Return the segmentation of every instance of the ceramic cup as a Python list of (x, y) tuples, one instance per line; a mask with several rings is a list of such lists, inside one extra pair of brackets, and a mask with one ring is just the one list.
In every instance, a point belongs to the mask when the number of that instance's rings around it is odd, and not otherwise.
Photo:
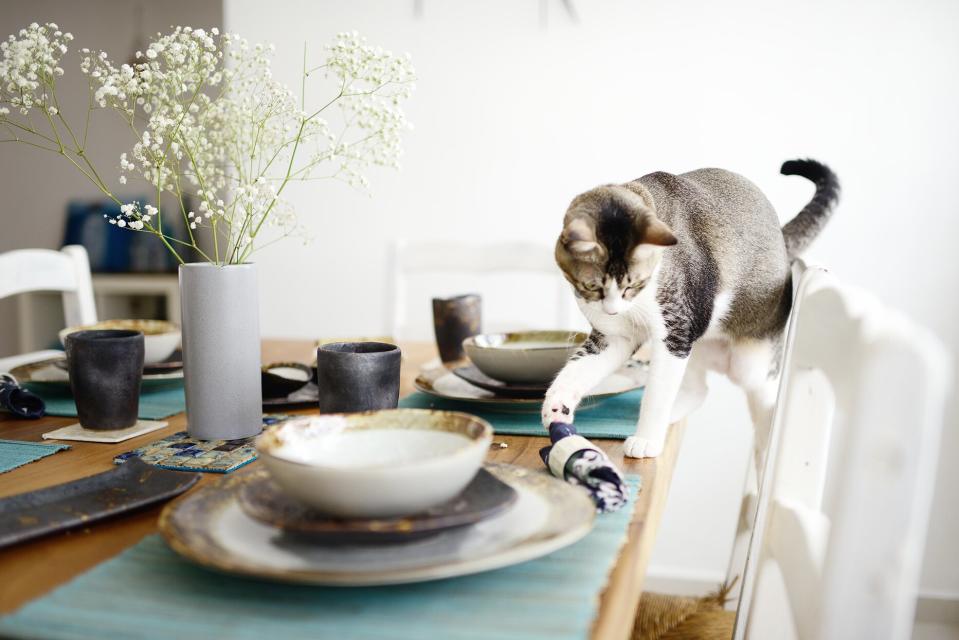
[(95, 430), (113, 430), (131, 427), (137, 422), (139, 397), (145, 353), (144, 338), (142, 332), (127, 330), (90, 330), (71, 333), (64, 339), (71, 387), (76, 404), (79, 421), (83, 428)]
[(463, 340), (481, 333), (481, 297), (476, 294), (466, 294), (448, 298), (432, 298), (432, 304), (435, 336), (441, 360), (445, 363), (465, 359), (465, 354), (462, 345)]
[(377, 342), (343, 342), (323, 345), (317, 349), (317, 384), (319, 388), (319, 408), (322, 413), (346, 413), (396, 408), (399, 396), (401, 350), (396, 345)]

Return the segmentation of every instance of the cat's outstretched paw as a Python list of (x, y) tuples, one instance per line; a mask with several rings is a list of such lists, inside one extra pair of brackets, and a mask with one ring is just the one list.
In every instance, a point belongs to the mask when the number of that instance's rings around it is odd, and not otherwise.
[(543, 426), (548, 429), (550, 424), (554, 422), (559, 422), (571, 424), (574, 422), (574, 416), (575, 408), (578, 403), (578, 399), (574, 400), (575, 395), (561, 392), (555, 392), (553, 393), (548, 393), (542, 407), (541, 415)]
[(629, 436), (624, 443), (624, 452), (626, 457), (637, 458), (651, 458), (656, 457), (661, 454), (665, 444), (662, 440), (658, 441), (650, 440), (641, 436)]

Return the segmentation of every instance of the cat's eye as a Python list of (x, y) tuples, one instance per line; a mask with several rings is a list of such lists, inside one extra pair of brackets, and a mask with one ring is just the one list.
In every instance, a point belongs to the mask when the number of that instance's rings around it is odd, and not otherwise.
[(590, 282), (591, 283), (585, 283), (583, 284), (583, 288), (589, 291), (595, 292), (600, 290), (600, 286), (594, 283)]

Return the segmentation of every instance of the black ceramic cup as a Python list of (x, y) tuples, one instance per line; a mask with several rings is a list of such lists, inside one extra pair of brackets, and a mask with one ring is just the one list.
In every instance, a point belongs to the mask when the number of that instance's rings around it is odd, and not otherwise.
[(319, 390), (319, 408), (322, 413), (344, 413), (396, 408), (399, 396), (401, 351), (396, 345), (377, 342), (343, 342), (323, 345), (317, 349), (317, 383)]
[(466, 357), (462, 347), (462, 342), (467, 338), (481, 333), (481, 297), (476, 294), (467, 294), (448, 298), (432, 298), (432, 304), (435, 335), (441, 361), (445, 363), (461, 360)]
[(133, 426), (137, 421), (139, 396), (144, 362), (144, 337), (141, 332), (126, 330), (91, 330), (72, 333), (65, 338), (65, 344), (71, 388), (76, 405), (79, 421), (83, 428), (95, 430), (109, 430), (122, 429)]

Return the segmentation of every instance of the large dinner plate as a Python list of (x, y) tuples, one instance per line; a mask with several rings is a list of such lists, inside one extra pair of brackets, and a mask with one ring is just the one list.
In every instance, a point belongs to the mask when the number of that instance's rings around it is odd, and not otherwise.
[(541, 557), (578, 541), (592, 529), (596, 509), (584, 490), (541, 472), (511, 465), (489, 464), (484, 468), (517, 491), (517, 500), (505, 511), (471, 526), (440, 533), (432, 537), (404, 543), (367, 544), (362, 546), (322, 545), (249, 517), (236, 499), (244, 484), (255, 478), (255, 470), (233, 474), (217, 485), (205, 486), (168, 505), (160, 515), (159, 529), (172, 549), (200, 565), (225, 572), (279, 581), (332, 586), (369, 586), (421, 582), (488, 571)]
[[(69, 375), (65, 368), (61, 366), (66, 356), (60, 356), (18, 366), (12, 369), (10, 373), (18, 382), (41, 392), (45, 390), (56, 393), (70, 393)], [(141, 389), (145, 392), (177, 385), (182, 383), (183, 377), (183, 369), (162, 373), (144, 374), (141, 383)]]
[[(542, 398), (527, 398), (507, 397), (471, 384), (444, 367), (436, 366), (423, 369), (414, 382), (414, 388), (429, 395), (452, 401), (482, 406), (483, 409), (524, 413), (531, 412), (538, 413), (542, 404)], [(584, 397), (579, 410), (586, 409), (605, 399), (643, 387), (648, 377), (648, 365), (639, 361), (632, 360), (605, 379)]]

